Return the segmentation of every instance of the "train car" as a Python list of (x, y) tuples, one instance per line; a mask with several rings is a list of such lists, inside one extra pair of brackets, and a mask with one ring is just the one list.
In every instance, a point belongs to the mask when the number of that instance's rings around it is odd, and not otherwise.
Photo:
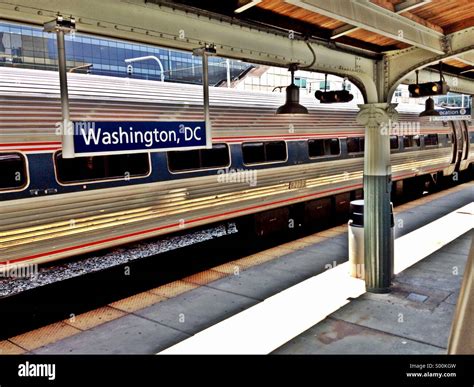
[[(356, 123), (357, 105), (319, 105), (314, 98), (301, 98), (311, 114), (298, 116), (275, 115), (276, 107), (283, 103), (283, 95), (279, 93), (251, 93), (221, 88), (211, 88), (211, 117), (213, 132), (213, 149), (86, 157), (63, 159), (57, 130), (61, 117), (58, 74), (54, 72), (0, 67), (0, 271), (12, 265), (40, 263), (111, 247), (207, 224), (249, 215), (253, 217), (256, 232), (262, 234), (286, 226), (294, 211), (301, 211), (305, 222), (321, 222), (331, 214), (347, 211), (351, 199), (361, 197), (364, 143), (364, 128)], [(202, 86), (77, 74), (68, 74), (71, 118), (77, 121), (189, 121), (202, 119)], [(408, 179), (418, 176), (448, 176), (470, 167), (474, 161), (474, 127), (468, 122), (432, 122), (418, 119), (418, 112), (400, 109), (399, 133), (391, 136), (392, 179), (397, 190)]]

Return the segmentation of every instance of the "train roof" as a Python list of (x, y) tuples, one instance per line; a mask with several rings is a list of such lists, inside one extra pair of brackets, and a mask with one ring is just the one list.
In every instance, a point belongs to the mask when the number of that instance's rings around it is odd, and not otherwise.
[[(106, 100), (115, 100), (135, 102), (178, 103), (193, 105), (202, 105), (202, 85), (154, 81), (156, 80), (148, 80), (75, 73), (68, 73), (69, 95), (71, 99), (90, 99), (102, 98)], [(38, 96), (54, 98), (59, 98), (59, 77), (56, 71), (11, 68), (7, 67), (0, 67), (0, 95), (10, 95), (20, 93), (25, 96)], [(219, 87), (210, 87), (210, 100), (212, 105), (241, 108), (268, 108), (275, 109), (284, 103), (285, 93), (258, 91), (246, 91), (233, 88)], [(348, 103), (322, 104), (312, 95), (301, 93), (300, 100), (310, 110), (320, 110), (337, 111), (341, 110), (358, 111), (357, 103), (353, 101)], [(418, 113), (424, 109), (424, 105), (398, 104), (397, 111), (407, 113)]]
[[(71, 119), (77, 121), (194, 121), (203, 119), (202, 99), (202, 86), (85, 74), (68, 73), (68, 86)], [(276, 115), (276, 108), (284, 103), (284, 93), (252, 92), (233, 89), (211, 87), (210, 92), (210, 107), (213, 137), (248, 137), (258, 132), (259, 136), (268, 136), (294, 132), (315, 134), (322, 133), (338, 135), (364, 133), (364, 127), (357, 123), (355, 118), (358, 110), (356, 103), (322, 105), (312, 96), (302, 95), (301, 102), (308, 108), (310, 115)], [(58, 72), (52, 71), (0, 67), (0, 143), (32, 141), (58, 141), (55, 129), (61, 120), (61, 113)], [(400, 121), (422, 122), (421, 129), (428, 130), (441, 127), (442, 123), (418, 119), (422, 106), (398, 106)]]

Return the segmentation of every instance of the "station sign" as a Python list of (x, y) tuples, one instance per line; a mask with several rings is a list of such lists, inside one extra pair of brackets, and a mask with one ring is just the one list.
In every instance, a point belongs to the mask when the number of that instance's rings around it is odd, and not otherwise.
[(466, 120), (471, 120), (471, 108), (450, 108), (446, 109), (436, 110), (441, 115), (437, 116), (431, 116), (430, 119), (432, 121), (443, 121)]
[(154, 152), (160, 152), (174, 150), (184, 150), (204, 148), (211, 146), (211, 139), (206, 137), (206, 128), (205, 121), (179, 122), (159, 122), (125, 121), (121, 122), (101, 121), (74, 121), (74, 156), (88, 156), (133, 153)]

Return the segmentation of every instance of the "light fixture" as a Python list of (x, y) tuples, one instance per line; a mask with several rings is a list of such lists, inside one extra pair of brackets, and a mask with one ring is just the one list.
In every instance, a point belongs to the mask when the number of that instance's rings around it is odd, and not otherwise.
[(409, 88), (410, 96), (413, 98), (417, 98), (426, 96), (437, 95), (445, 95), (449, 91), (449, 87), (445, 81), (442, 71), (442, 62), (440, 62), (439, 66), (440, 80), (437, 82), (418, 83), (418, 70), (416, 70), (416, 84), (410, 84), (408, 88)]
[(294, 84), (294, 73), (297, 69), (297, 64), (290, 64), (289, 70), (291, 73), (291, 84), (286, 87), (286, 100), (285, 104), (279, 107), (276, 112), (278, 114), (308, 114), (308, 109), (299, 103), (299, 87)]
[(436, 116), (440, 116), (440, 114), (439, 112), (435, 110), (435, 106), (434, 101), (430, 96), (426, 101), (425, 104), (425, 110), (419, 114), (419, 117), (425, 117)]
[(342, 90), (327, 91), (327, 87), (328, 83), (327, 78), (328, 74), (326, 72), (325, 77), (325, 84), (324, 91), (318, 90), (315, 93), (315, 97), (322, 103), (345, 103), (349, 102), (353, 99), (353, 95), (346, 89), (346, 78), (344, 78)]

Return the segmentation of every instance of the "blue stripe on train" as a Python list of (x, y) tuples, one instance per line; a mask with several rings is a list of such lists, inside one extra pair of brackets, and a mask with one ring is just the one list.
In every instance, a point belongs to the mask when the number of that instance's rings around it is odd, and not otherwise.
[[(152, 172), (148, 177), (126, 180), (121, 180), (102, 182), (86, 182), (73, 185), (60, 185), (55, 178), (53, 155), (49, 153), (41, 153), (37, 154), (28, 154), (30, 183), (26, 189), (20, 192), (0, 193), (0, 201), (34, 197), (32, 191), (39, 190), (39, 195), (43, 195), (45, 190), (54, 190), (49, 194), (56, 194), (76, 192), (87, 190), (108, 188), (150, 183), (213, 175), (217, 175), (217, 170), (198, 171), (179, 173), (170, 173), (168, 169), (166, 153), (151, 153)], [(341, 152), (339, 156), (325, 157), (311, 160), (308, 155), (308, 148), (306, 140), (287, 142), (288, 152), (288, 161), (261, 165), (244, 166), (242, 158), (241, 144), (229, 144), (231, 155), (231, 164), (228, 168), (241, 169), (262, 169), (320, 162), (329, 160), (336, 160), (363, 156), (362, 154), (356, 155), (348, 155), (346, 141), (340, 140), (340, 146)], [(448, 146), (444, 139), (439, 141), (443, 147)]]

